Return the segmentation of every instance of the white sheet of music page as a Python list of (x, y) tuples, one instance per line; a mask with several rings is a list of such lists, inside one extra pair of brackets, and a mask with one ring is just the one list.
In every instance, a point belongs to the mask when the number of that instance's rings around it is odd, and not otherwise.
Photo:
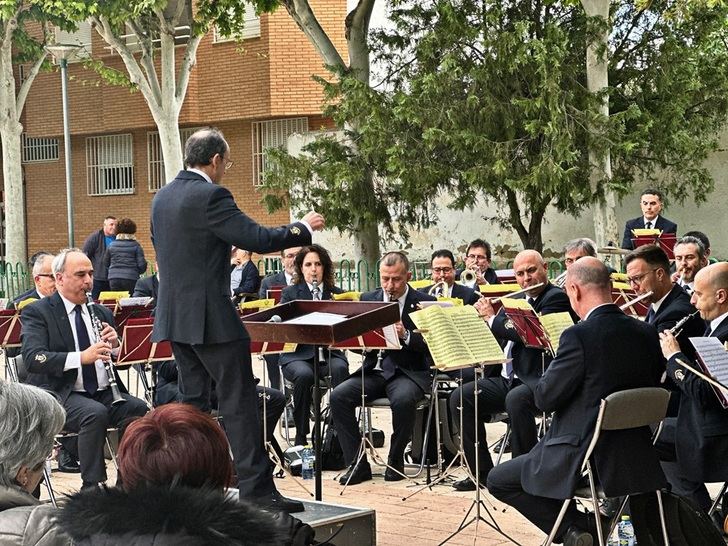
[(286, 324), (322, 325), (333, 325), (346, 320), (346, 316), (334, 313), (318, 312), (314, 312), (306, 314), (285, 321)]

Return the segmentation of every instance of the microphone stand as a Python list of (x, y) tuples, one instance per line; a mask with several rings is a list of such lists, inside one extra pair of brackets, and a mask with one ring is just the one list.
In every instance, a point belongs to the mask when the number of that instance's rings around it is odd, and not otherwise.
[[(313, 381), (314, 387), (313, 392), (314, 426), (312, 434), (312, 439), (314, 446), (314, 453), (315, 461), (314, 466), (315, 488), (315, 501), (322, 501), (321, 440), (321, 427), (320, 392), (319, 383), (320, 381), (319, 368), (323, 359), (323, 347), (314, 344), (313, 377)], [(316, 301), (320, 300), (321, 293), (318, 281), (315, 276), (312, 280), (312, 299)]]

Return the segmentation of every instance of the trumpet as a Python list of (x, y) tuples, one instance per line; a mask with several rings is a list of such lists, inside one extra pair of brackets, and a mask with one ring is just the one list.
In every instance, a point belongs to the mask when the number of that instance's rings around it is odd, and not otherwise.
[(461, 272), (460, 277), (460, 284), (468, 287), (474, 289), (477, 283), (477, 273), (473, 269), (467, 268)]
[(438, 297), (449, 297), (449, 288), (448, 284), (444, 281), (439, 281), (431, 286), (428, 292), (428, 295)]
[[(103, 361), (104, 367), (112, 394), (112, 405), (115, 405), (126, 402), (122, 396), (115, 378), (115, 375), (110, 361)], [(87, 291), (86, 296), (87, 301), (86, 305), (90, 316), (96, 340), (97, 343), (102, 340), (102, 336), (103, 326), (94, 308), (94, 301), (91, 293)]]
[(695, 311), (687, 315), (681, 319), (671, 328), (668, 331), (672, 336), (677, 337), (680, 335), (684, 326), (688, 321), (699, 313), (699, 310), (696, 309)]
[(567, 272), (566, 270), (565, 270), (552, 281), (554, 285), (562, 289), (564, 288), (566, 280)]
[(633, 299), (626, 302), (620, 306), (620, 310), (625, 311), (630, 307), (637, 303), (638, 303), (648, 298), (653, 295), (653, 291), (649, 291)]

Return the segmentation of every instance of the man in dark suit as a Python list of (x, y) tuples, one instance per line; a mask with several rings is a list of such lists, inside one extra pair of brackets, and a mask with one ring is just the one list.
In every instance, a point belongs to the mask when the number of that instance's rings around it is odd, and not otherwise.
[(129, 395), (115, 369), (113, 374), (126, 402), (112, 405), (113, 397), (103, 362), (111, 360), (118, 351), (120, 343), (113, 325), (113, 317), (108, 309), (99, 305), (93, 305), (94, 312), (103, 324), (100, 341), (96, 341), (96, 335), (86, 303), (86, 293), (91, 291), (93, 280), (92, 264), (83, 252), (77, 249), (63, 250), (53, 259), (53, 268), (58, 292), (23, 309), (22, 332), (23, 357), (29, 372), (28, 383), (44, 388), (56, 394), (67, 412), (65, 430), (78, 433), (77, 452), (84, 487), (90, 487), (107, 480), (103, 452), (106, 431), (109, 426), (117, 426), (128, 418), (145, 414), (148, 408), (143, 401)]
[[(654, 329), (626, 315), (612, 303), (608, 269), (596, 258), (585, 257), (570, 267), (565, 287), (572, 306), (583, 320), (562, 333), (557, 355), (536, 386), (534, 393), (536, 405), (540, 410), (554, 413), (547, 433), (529, 453), (500, 464), (489, 473), (487, 489), (497, 498), (515, 508), (546, 533), (550, 532), (565, 499), (572, 495), (580, 480), (580, 468), (591, 439), (601, 399), (616, 391), (633, 388), (656, 386), (663, 369), (657, 335)], [(605, 493), (610, 497), (623, 495), (630, 491), (650, 491), (664, 486), (665, 479), (653, 448), (649, 427), (603, 433), (593, 454), (593, 464)], [(571, 502), (555, 540), (570, 545), (590, 545), (596, 532), (592, 517), (578, 510)]]
[[(154, 298), (150, 305), (156, 306), (158, 295), (158, 291), (159, 283), (157, 273), (155, 274), (140, 278), (136, 283), (133, 293), (133, 297), (149, 297)], [(155, 264), (155, 271), (158, 271)]]
[(640, 196), (640, 203), (643, 216), (626, 221), (622, 244), (622, 248), (630, 250), (634, 249), (632, 239), (633, 237), (632, 230), (637, 229), (657, 229), (665, 233), (677, 233), (677, 224), (667, 219), (660, 215), (663, 205), (663, 198), (662, 193), (654, 189), (645, 189)]
[(52, 265), (53, 255), (45, 252), (37, 255), (32, 267), (32, 271), (34, 287), (15, 298), (12, 302), (8, 304), (8, 309), (15, 309), (21, 303), (26, 300), (31, 299), (37, 300), (51, 295), (56, 291), (54, 274), (52, 272)]
[[(454, 423), (460, 423), (459, 414), (462, 401), (462, 416), (463, 428), (461, 432), (466, 457), (470, 470), (474, 473), (476, 460), (475, 439), (475, 427), (477, 426), (480, 445), (486, 445), (485, 420), (490, 415), (504, 411), (508, 412), (511, 428), (511, 444), (514, 457), (528, 452), (537, 443), (536, 410), (533, 398), (533, 392), (545, 368), (551, 362), (551, 356), (540, 349), (529, 348), (524, 346), (511, 322), (502, 309), (497, 314), (487, 298), (483, 298), (475, 306), (487, 322), (497, 339), (506, 343), (505, 352), (513, 361), (503, 365), (500, 376), (484, 378), (478, 381), (477, 390), (473, 381), (455, 389), (448, 399)], [(532, 286), (543, 285), (527, 292), (527, 299), (537, 313), (544, 314), (571, 311), (568, 298), (564, 292), (548, 282), (548, 266), (539, 253), (533, 250), (524, 250), (517, 255), (514, 261), (514, 270), (519, 286), (524, 289)], [(488, 473), (494, 466), (488, 449), (480, 448), (477, 453), (479, 464), (481, 485), (485, 483)], [(453, 484), (457, 490), (465, 491), (474, 490), (477, 485), (467, 477)], [(478, 414), (474, 413), (476, 392), (478, 397)]]
[(251, 366), (249, 337), (230, 299), (230, 249), (232, 245), (263, 253), (310, 242), (312, 230), (323, 229), (324, 218), (315, 212), (308, 213), (302, 221), (278, 228), (266, 228), (256, 223), (239, 210), (230, 192), (219, 184), (226, 170), (231, 167), (229, 146), (218, 130), (210, 128), (195, 132), (185, 143), (185, 170), (156, 194), (151, 209), (152, 238), (159, 266), (159, 293), (152, 341), (171, 341), (180, 376), (180, 388), (184, 401), (209, 411), (211, 380), (215, 380), (219, 408), (230, 443), (237, 472), (240, 497), (272, 510), (301, 511), (302, 504), (282, 497), (275, 488), (270, 467), (261, 442), (251, 440), (261, 437), (256, 406), (256, 391)]
[[(676, 339), (668, 332), (661, 332), (660, 336), (663, 354), (667, 360), (667, 374), (682, 393), (677, 418), (666, 418), (658, 442), (658, 447), (664, 460), (677, 462), (663, 465), (674, 493), (690, 498), (707, 512), (711, 502), (705, 483), (728, 481), (728, 410), (723, 408), (711, 386), (705, 381), (685, 368), (681, 362), (699, 369), (698, 364), (682, 352)], [(717, 338), (724, 343), (728, 338), (728, 263), (716, 263), (701, 269), (695, 277), (694, 291), (691, 299), (708, 325), (703, 335)]]
[[(476, 275), (476, 280), (474, 288), (477, 292), (477, 286), (484, 284), (499, 284), (500, 282), (495, 271), (491, 266), (492, 262), (491, 244), (482, 239), (475, 239), (468, 245), (464, 261), (466, 269), (472, 270)], [(464, 269), (460, 269), (456, 271), (455, 279), (459, 280)]]
[(473, 305), (480, 299), (480, 294), (473, 289), (455, 282), (455, 258), (451, 251), (445, 249), (434, 251), (431, 257), (431, 270), (432, 280), (434, 284), (420, 289), (421, 292), (429, 294), (437, 283), (441, 283), (439, 287), (435, 288), (436, 293), (432, 295), (461, 299), (464, 305)]
[[(416, 332), (416, 328), (409, 315), (417, 309), (417, 304), (422, 301), (434, 301), (435, 298), (414, 290), (407, 284), (411, 277), (408, 257), (403, 252), (388, 252), (380, 261), (381, 288), (362, 294), (361, 301), (395, 301), (399, 304), (401, 320), (395, 326), (402, 346), (401, 350), (366, 352), (363, 362), (363, 389), (368, 400), (387, 397), (391, 403), (393, 431), (385, 476), (385, 481), (395, 481), (403, 479), (404, 463), (404, 450), (411, 436), (416, 414), (416, 407), (431, 387), (431, 376), (427, 361), (428, 351), (422, 335)], [(371, 479), (371, 469), (365, 455), (356, 466), (361, 437), (355, 414), (356, 407), (361, 405), (362, 385), (362, 374), (360, 369), (332, 391), (330, 402), (333, 419), (349, 470), (339, 480), (341, 484), (353, 485)], [(381, 354), (381, 372), (376, 369)]]

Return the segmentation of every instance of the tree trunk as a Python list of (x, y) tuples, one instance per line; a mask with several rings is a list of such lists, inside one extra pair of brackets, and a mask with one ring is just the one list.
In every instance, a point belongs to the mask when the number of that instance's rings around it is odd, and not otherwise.
[(149, 106), (158, 129), (161, 149), (164, 160), (165, 174), (165, 184), (173, 180), (183, 167), (183, 157), (180, 133), (178, 122), (179, 118), (179, 109), (168, 108), (163, 110), (155, 107), (150, 104)]
[(355, 220), (356, 232), (355, 230), (354, 256), (357, 263), (363, 261), (368, 265), (360, 270), (362, 274), (368, 272), (369, 279), (360, 278), (360, 284), (363, 290), (372, 289), (378, 285), (378, 273), (377, 264), (380, 254), (378, 225), (364, 222), (359, 219)]

